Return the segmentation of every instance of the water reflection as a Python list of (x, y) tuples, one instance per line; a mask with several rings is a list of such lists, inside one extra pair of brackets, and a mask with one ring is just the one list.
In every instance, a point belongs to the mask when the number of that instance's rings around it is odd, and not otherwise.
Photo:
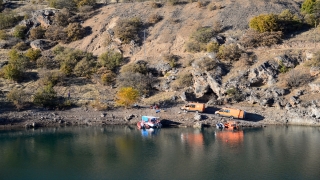
[(133, 179), (189, 179), (240, 179), (290, 179), (320, 179), (318, 168), (320, 164), (320, 156), (319, 152), (320, 142), (320, 128), (304, 127), (272, 127), (257, 129), (242, 129), (238, 131), (226, 130), (220, 130), (213, 128), (198, 129), (188, 128), (165, 128), (152, 131), (142, 131), (132, 127), (107, 126), (109, 127), (80, 127), (41, 129), (18, 131), (0, 131), (0, 179)]
[(156, 129), (151, 128), (147, 129), (139, 129), (139, 130), (141, 133), (142, 137), (146, 138), (158, 135), (160, 131), (160, 129)]

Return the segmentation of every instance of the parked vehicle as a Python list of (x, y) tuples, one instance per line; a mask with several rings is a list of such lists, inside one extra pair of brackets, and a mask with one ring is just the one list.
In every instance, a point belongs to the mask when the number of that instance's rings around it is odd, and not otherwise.
[(191, 111), (200, 112), (204, 112), (205, 110), (205, 104), (203, 103), (195, 103), (191, 102), (187, 104), (180, 108), (182, 110), (187, 111), (185, 112)]
[(138, 129), (142, 129), (157, 128), (161, 128), (162, 126), (162, 124), (160, 122), (159, 117), (149, 116), (142, 116), (142, 120), (138, 122), (137, 121), (137, 125)]
[(227, 108), (223, 108), (218, 111), (215, 112), (215, 114), (219, 116), (223, 116), (232, 118), (245, 119), (246, 112), (242, 110), (238, 109), (231, 108), (225, 107)]

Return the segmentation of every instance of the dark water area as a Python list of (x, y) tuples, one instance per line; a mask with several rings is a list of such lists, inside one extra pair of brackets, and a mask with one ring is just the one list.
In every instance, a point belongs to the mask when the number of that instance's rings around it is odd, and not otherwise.
[(316, 179), (320, 179), (320, 127), (289, 126), (269, 126), (265, 128), (250, 128), (237, 131), (225, 130), (220, 130), (213, 128), (196, 129), (190, 128), (164, 128), (158, 131), (139, 131), (135, 127), (112, 126), (108, 127), (72, 127), (37, 129), (14, 131), (0, 130), (0, 179), (78, 179), (206, 179)]

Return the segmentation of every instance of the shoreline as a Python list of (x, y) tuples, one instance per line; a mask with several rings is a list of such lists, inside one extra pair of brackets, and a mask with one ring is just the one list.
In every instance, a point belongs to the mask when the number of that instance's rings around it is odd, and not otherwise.
[(233, 119), (225, 117), (221, 117), (215, 116), (214, 111), (220, 108), (208, 108), (205, 113), (199, 113), (200, 120), (195, 117), (197, 113), (191, 112), (186, 113), (181, 111), (179, 106), (169, 108), (161, 109), (157, 114), (155, 110), (144, 107), (137, 109), (126, 109), (120, 108), (104, 111), (98, 111), (94, 109), (86, 107), (77, 107), (62, 111), (34, 109), (19, 111), (5, 111), (0, 112), (0, 130), (11, 129), (18, 129), (48, 127), (75, 126), (97, 126), (120, 125), (131, 125), (135, 126), (137, 122), (141, 120), (141, 116), (146, 115), (161, 117), (160, 118), (163, 127), (198, 127), (199, 125), (202, 127), (215, 127), (215, 124), (221, 122), (234, 121), (241, 127), (263, 127), (269, 125), (293, 125), (316, 126), (320, 126), (319, 119), (308, 119), (301, 117), (293, 117), (296, 115), (284, 109), (253, 107), (242, 107), (248, 113), (247, 118), (243, 120), (239, 119)]

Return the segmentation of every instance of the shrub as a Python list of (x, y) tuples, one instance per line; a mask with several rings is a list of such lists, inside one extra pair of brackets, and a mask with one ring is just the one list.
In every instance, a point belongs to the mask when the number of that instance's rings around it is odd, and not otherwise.
[(200, 59), (196, 61), (195, 60), (195, 64), (198, 65), (199, 68), (204, 71), (210, 71), (215, 69), (218, 65), (218, 63), (216, 59), (212, 59), (208, 57), (205, 57)]
[(201, 43), (208, 43), (213, 36), (214, 36), (214, 32), (213, 29), (206, 27), (202, 27), (198, 29), (197, 30), (197, 31), (193, 33), (191, 37), (195, 40)]
[(181, 73), (174, 82), (172, 86), (175, 89), (183, 88), (192, 86), (193, 84), (193, 78), (192, 74), (188, 72), (183, 72), (185, 73)]
[(284, 65), (282, 61), (280, 61), (279, 64), (279, 69), (280, 73), (285, 73), (289, 71), (289, 68)]
[(20, 17), (16, 14), (12, 12), (5, 11), (5, 12), (0, 13), (0, 29), (4, 29), (12, 27), (22, 18)]
[(79, 62), (77, 63), (74, 69), (74, 74), (79, 77), (85, 77), (89, 78), (95, 71), (96, 64), (93, 58), (84, 58)]
[(65, 8), (71, 10), (76, 10), (77, 6), (76, 1), (72, 0), (48, 0), (49, 4), (49, 7), (52, 7), (57, 9), (61, 9)]
[(50, 84), (45, 86), (42, 89), (38, 90), (34, 96), (33, 103), (39, 106), (44, 107), (52, 108), (56, 106), (57, 102), (57, 97), (56, 93), (53, 88), (53, 85)]
[(259, 32), (268, 32), (277, 31), (279, 30), (278, 23), (278, 16), (274, 14), (261, 14), (263, 15), (256, 16), (251, 19), (249, 24), (250, 28), (251, 28)]
[(27, 66), (28, 61), (27, 60), (24, 56), (20, 54), (15, 50), (11, 50), (8, 54), (9, 56), (9, 60), (8, 65), (7, 65), (3, 67), (2, 71), (4, 78), (16, 81), (22, 80), (23, 79), (23, 75)]
[(114, 51), (109, 50), (109, 51), (106, 52), (100, 55), (98, 59), (101, 66), (105, 67), (109, 70), (114, 70), (121, 65), (123, 61), (123, 57), (122, 54)]
[(30, 61), (35, 62), (36, 62), (36, 61), (41, 55), (41, 51), (38, 49), (36, 49), (30, 48), (25, 54), (26, 57), (29, 58)]
[(80, 7), (88, 5), (90, 6), (94, 6), (96, 4), (96, 0), (74, 0), (76, 3), (77, 7)]
[(30, 30), (30, 34), (29, 38), (33, 40), (37, 39), (41, 39), (44, 38), (45, 32), (45, 30), (40, 26), (33, 28)]
[(213, 29), (214, 33), (218, 34), (218, 33), (222, 32), (223, 28), (223, 26), (220, 21), (214, 21), (213, 25)]
[(245, 97), (237, 88), (232, 87), (228, 89), (227, 90), (226, 92), (227, 94), (233, 101), (238, 102), (242, 101)]
[(44, 56), (41, 56), (41, 57), (37, 59), (36, 64), (38, 68), (53, 69), (59, 68), (59, 63), (52, 58)]
[(106, 72), (101, 75), (101, 81), (103, 85), (111, 85), (114, 81), (115, 83), (116, 78), (116, 74), (109, 70), (109, 71)]
[(64, 74), (60, 72), (55, 70), (56, 71), (41, 71), (39, 74), (40, 78), (40, 82), (44, 85), (46, 85), (44, 86), (50, 85), (54, 86), (62, 82), (63, 82), (64, 78), (65, 78)]
[(140, 94), (147, 94), (151, 88), (151, 83), (155, 81), (151, 75), (146, 75), (138, 73), (133, 73), (127, 72), (125, 73), (121, 73), (117, 78), (117, 83), (119, 87), (133, 87), (133, 88), (138, 90)]
[(186, 51), (194, 53), (202, 51), (202, 46), (204, 46), (200, 43), (196, 41), (190, 41), (186, 43)]
[(316, 51), (318, 52), (314, 53), (313, 57), (309, 62), (308, 60), (305, 64), (306, 66), (315, 67), (320, 67), (320, 51)]
[(93, 6), (87, 5), (83, 5), (85, 6), (82, 6), (78, 8), (79, 12), (83, 13), (87, 13), (93, 11), (94, 10)]
[(90, 103), (90, 106), (95, 109), (99, 111), (104, 111), (108, 109), (109, 108), (108, 105), (96, 99), (96, 100)]
[(228, 45), (224, 45), (220, 46), (219, 51), (217, 55), (218, 57), (222, 59), (231, 61), (238, 60), (241, 56), (242, 50), (238, 47), (239, 46), (235, 44), (232, 44)]
[(282, 33), (281, 31), (273, 32), (266, 32), (260, 33), (254, 30), (250, 30), (245, 33), (245, 34), (240, 40), (241, 45), (248, 48), (260, 47), (261, 46), (270, 46), (281, 43), (282, 41)]
[(318, 0), (305, 0), (302, 4), (301, 8), (301, 12), (308, 14), (310, 14), (314, 13), (314, 8), (316, 4), (316, 1)]
[(123, 106), (127, 108), (131, 106), (139, 100), (139, 91), (131, 87), (124, 87), (120, 89), (116, 95), (116, 99), (115, 101), (117, 106)]
[(30, 46), (28, 45), (24, 42), (20, 42), (18, 43), (12, 47), (14, 48), (12, 49), (20, 50), (18, 51), (23, 51), (27, 50)]
[(27, 97), (28, 97), (26, 93), (21, 89), (13, 88), (15, 89), (13, 89), (8, 93), (6, 97), (7, 97), (7, 99), (13, 103), (18, 110), (23, 109), (26, 105), (27, 101)]
[(147, 74), (148, 73), (148, 69), (147, 62), (143, 61), (139, 61), (136, 63), (126, 65), (121, 68), (121, 73), (125, 73), (127, 72), (132, 73), (136, 73)]
[(5, 30), (0, 30), (0, 40), (7, 40), (9, 36), (8, 35)]
[(13, 32), (13, 36), (17, 38), (24, 39), (25, 37), (26, 32), (27, 28), (28, 27), (24, 26), (19, 25), (15, 27)]
[(310, 82), (311, 78), (311, 75), (309, 73), (305, 73), (298, 70), (292, 69), (287, 73), (286, 79), (287, 85), (288, 86), (292, 88), (293, 87), (299, 87), (304, 85)]
[(219, 44), (215, 42), (210, 42), (212, 43), (208, 43), (206, 47), (207, 47), (207, 52), (213, 52), (217, 53), (219, 50)]
[(79, 24), (81, 23), (70, 23), (66, 29), (67, 35), (69, 40), (74, 41), (78, 40), (84, 37), (85, 33), (85, 29)]
[(171, 54), (168, 54), (164, 55), (164, 60), (169, 63), (170, 67), (173, 68), (177, 66), (177, 62), (179, 59), (179, 57), (175, 55)]
[(69, 23), (69, 19), (71, 16), (71, 14), (69, 10), (65, 8), (63, 8), (60, 12), (56, 13), (54, 17), (54, 22), (59, 26), (66, 27)]
[(153, 24), (157, 23), (162, 20), (162, 17), (160, 15), (156, 14), (153, 14), (149, 17), (148, 22), (152, 24)]
[(117, 24), (114, 29), (115, 35), (117, 37), (122, 41), (125, 43), (129, 43), (131, 40), (135, 41), (139, 41), (140, 39), (138, 35), (139, 30), (142, 24), (140, 18), (133, 18), (131, 19), (121, 19)]
[(63, 27), (54, 25), (52, 25), (48, 27), (45, 33), (45, 37), (50, 40), (54, 41), (65, 42), (63, 43), (67, 42), (67, 38), (68, 36), (66, 32), (64, 31)]
[(292, 13), (290, 10), (286, 9), (287, 10), (283, 10), (278, 16), (278, 21), (277, 23), (279, 27), (279, 29), (283, 31), (284, 32), (289, 32), (298, 30), (302, 26), (302, 22), (298, 16), (293, 14)]

